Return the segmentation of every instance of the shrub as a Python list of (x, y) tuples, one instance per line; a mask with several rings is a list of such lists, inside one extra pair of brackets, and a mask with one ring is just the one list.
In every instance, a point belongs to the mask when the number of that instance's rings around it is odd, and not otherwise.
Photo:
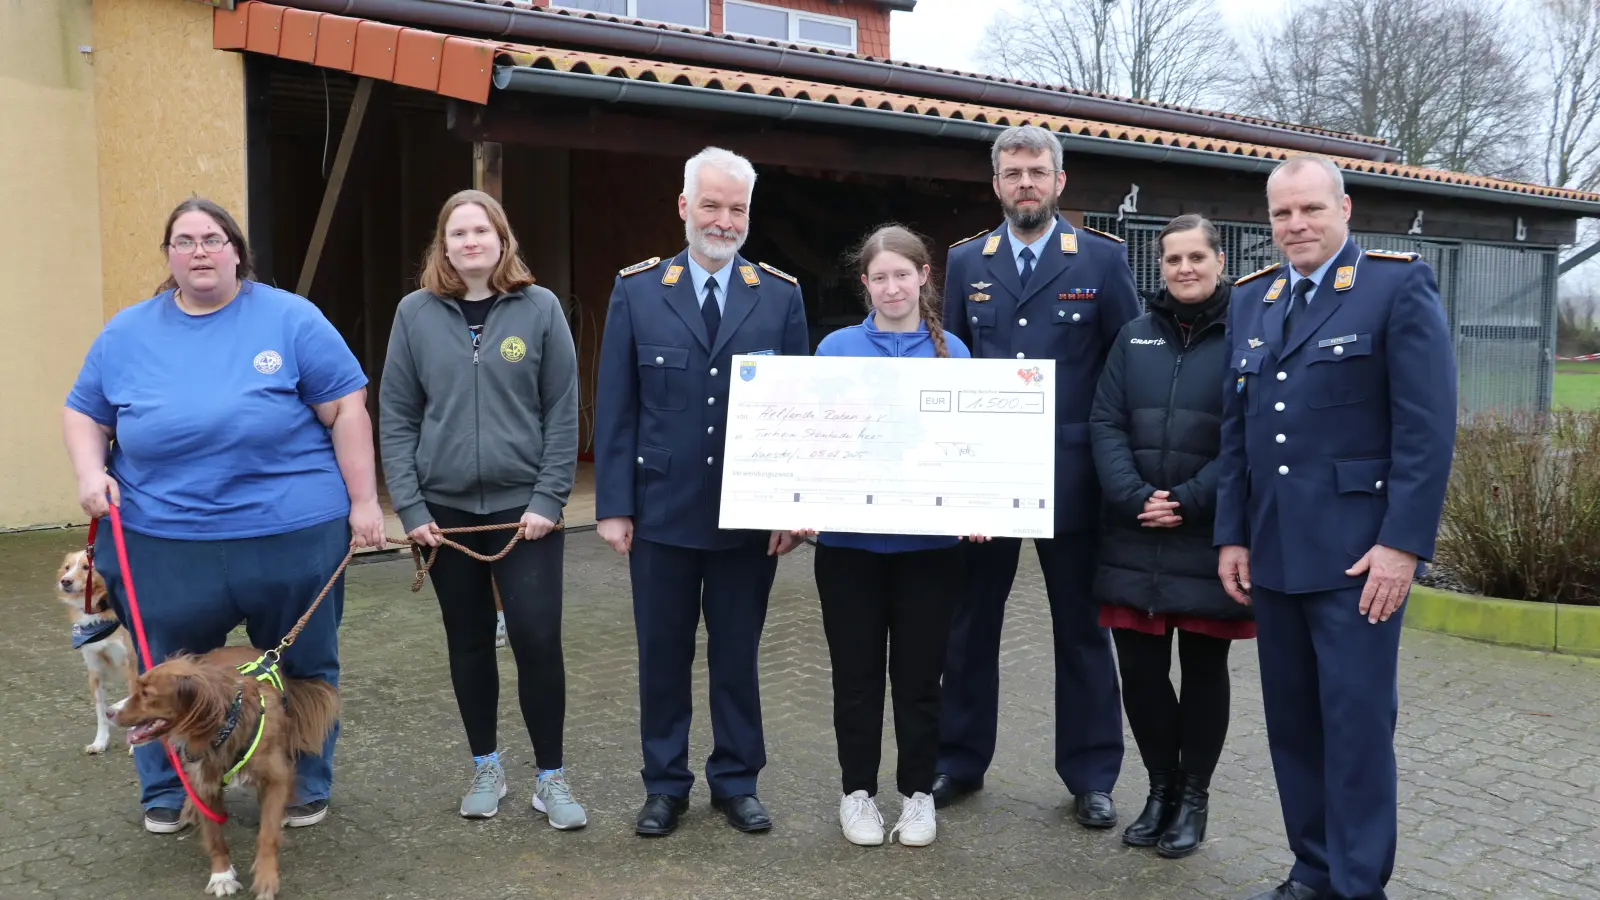
[(1449, 488), (1441, 522), (1436, 559), (1475, 592), (1495, 597), (1589, 605), (1600, 605), (1600, 412), (1588, 410), (1530, 414), (1477, 414), (1461, 420)]

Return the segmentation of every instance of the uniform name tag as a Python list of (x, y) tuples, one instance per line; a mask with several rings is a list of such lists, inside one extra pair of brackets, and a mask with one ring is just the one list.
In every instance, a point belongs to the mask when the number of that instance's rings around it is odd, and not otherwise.
[(1318, 347), (1327, 347), (1356, 342), (1357, 335), (1351, 334), (1349, 335), (1323, 340), (1318, 342)]
[(775, 350), (771, 349), (765, 349), (767, 350), (746, 351), (741, 355), (758, 356), (770, 356), (775, 355)]

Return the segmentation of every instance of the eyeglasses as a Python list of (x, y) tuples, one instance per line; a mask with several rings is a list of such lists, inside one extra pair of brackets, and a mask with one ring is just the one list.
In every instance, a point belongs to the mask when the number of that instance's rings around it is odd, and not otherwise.
[(1013, 185), (1017, 184), (1026, 176), (1030, 181), (1039, 182), (1047, 181), (1056, 171), (1052, 168), (1032, 168), (1027, 170), (1017, 169), (1009, 169), (996, 173), (999, 178), (1006, 183)]
[[(198, 244), (208, 253), (217, 253), (231, 242), (225, 237), (213, 235), (202, 239)], [(180, 238), (168, 243), (167, 247), (178, 254), (187, 255), (192, 254), (197, 246), (197, 242), (188, 238)]]

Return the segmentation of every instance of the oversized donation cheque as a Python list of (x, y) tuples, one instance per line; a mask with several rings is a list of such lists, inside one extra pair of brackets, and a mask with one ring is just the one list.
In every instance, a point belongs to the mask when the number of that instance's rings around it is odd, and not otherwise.
[(733, 358), (720, 512), (720, 528), (843, 531), (864, 533), (1048, 538), (1053, 535), (1055, 421), (1054, 360), (1021, 360), (737, 355)]

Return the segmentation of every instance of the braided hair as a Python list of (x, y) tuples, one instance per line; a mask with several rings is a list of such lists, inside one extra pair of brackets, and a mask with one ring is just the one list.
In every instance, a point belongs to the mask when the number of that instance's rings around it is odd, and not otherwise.
[[(866, 238), (853, 257), (860, 275), (865, 276), (873, 260), (883, 252), (892, 252), (904, 257), (919, 269), (931, 265), (931, 256), (926, 241), (913, 231), (897, 224), (889, 224), (879, 228)], [(919, 289), (919, 313), (929, 332), (937, 358), (949, 357), (941, 316), (942, 298), (932, 275)]]

